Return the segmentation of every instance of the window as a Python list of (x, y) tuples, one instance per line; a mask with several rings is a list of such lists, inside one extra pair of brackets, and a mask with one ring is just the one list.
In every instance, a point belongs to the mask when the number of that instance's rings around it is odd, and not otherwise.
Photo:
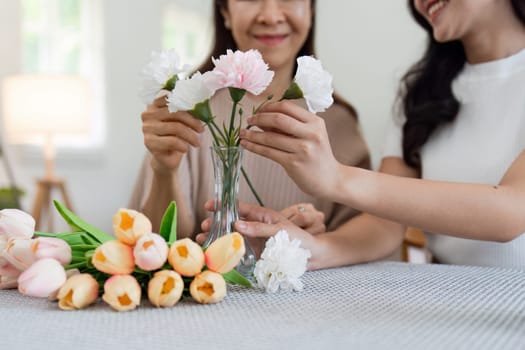
[(182, 62), (196, 68), (202, 63), (209, 53), (212, 36), (211, 38), (212, 26), (211, 22), (212, 10), (212, 0), (177, 0), (170, 3), (165, 10), (163, 20), (163, 35), (162, 42), (164, 49), (175, 48), (181, 57)]
[(56, 142), (58, 146), (88, 147), (100, 144), (103, 139), (103, 98), (102, 53), (101, 0), (22, 0), (22, 20), (21, 51), (22, 62), (21, 67), (22, 73), (33, 74), (68, 74), (82, 76), (87, 80), (93, 94), (93, 110), (92, 131), (90, 135), (84, 138), (74, 137), (65, 137), (57, 138)]

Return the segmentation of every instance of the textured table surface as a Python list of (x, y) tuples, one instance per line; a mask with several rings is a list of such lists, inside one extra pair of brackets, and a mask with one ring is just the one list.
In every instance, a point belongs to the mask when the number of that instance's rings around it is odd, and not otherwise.
[(357, 266), (311, 272), (302, 277), (306, 287), (303, 292), (269, 294), (257, 289), (230, 288), (228, 295), (221, 303), (213, 305), (199, 305), (187, 300), (170, 309), (158, 309), (151, 307), (146, 299), (137, 310), (125, 313), (114, 312), (101, 301), (85, 310), (68, 312), (59, 310), (56, 302), (23, 296), (14, 291), (0, 291), (0, 349), (208, 349), (471, 349), (525, 349), (525, 271), (491, 268), (436, 265), (414, 265), (390, 262), (383, 262)]

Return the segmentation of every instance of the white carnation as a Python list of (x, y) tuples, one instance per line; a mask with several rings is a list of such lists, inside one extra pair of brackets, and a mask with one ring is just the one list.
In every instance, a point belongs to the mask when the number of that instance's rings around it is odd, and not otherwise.
[(286, 291), (291, 290), (300, 291), (304, 288), (300, 278), (306, 271), (307, 262), (311, 255), (310, 251), (300, 247), (301, 241), (296, 239), (290, 242), (287, 231), (281, 230), (267, 241), (260, 260), (256, 264), (254, 273), (258, 286), (266, 289), (266, 291), (274, 293), (280, 289)]
[(322, 112), (332, 105), (333, 99), (332, 77), (330, 73), (324, 70), (320, 61), (310, 56), (302, 56), (297, 58), (298, 68), (294, 80), (301, 90), (306, 101), (309, 111), (313, 113)]
[(189, 65), (181, 65), (181, 61), (178, 55), (174, 49), (171, 49), (158, 52), (152, 52), (150, 62), (145, 67), (142, 72), (143, 84), (140, 95), (144, 103), (151, 104), (163, 89), (168, 81), (176, 76), (180, 73), (186, 73), (189, 69)]
[(190, 78), (178, 81), (173, 91), (167, 96), (169, 112), (186, 111), (192, 110), (196, 104), (208, 100), (214, 93), (214, 91), (210, 90), (205, 83), (205, 78), (208, 73), (203, 75), (199, 72), (197, 72)]

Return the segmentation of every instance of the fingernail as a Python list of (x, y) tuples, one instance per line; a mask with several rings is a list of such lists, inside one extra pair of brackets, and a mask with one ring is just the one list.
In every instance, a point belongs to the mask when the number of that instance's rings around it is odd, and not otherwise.
[(236, 227), (240, 230), (245, 230), (247, 227), (246, 223), (243, 221), (237, 221), (236, 223)]
[(247, 133), (247, 130), (245, 129), (241, 129), (240, 132), (240, 137), (244, 137)]

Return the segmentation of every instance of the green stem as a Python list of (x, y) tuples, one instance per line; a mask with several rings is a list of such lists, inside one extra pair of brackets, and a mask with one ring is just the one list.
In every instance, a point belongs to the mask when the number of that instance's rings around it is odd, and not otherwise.
[(264, 207), (264, 205), (258, 194), (255, 189), (250, 180), (246, 172), (243, 167), (241, 167), (241, 171), (243, 176), (256, 199), (260, 206)]

